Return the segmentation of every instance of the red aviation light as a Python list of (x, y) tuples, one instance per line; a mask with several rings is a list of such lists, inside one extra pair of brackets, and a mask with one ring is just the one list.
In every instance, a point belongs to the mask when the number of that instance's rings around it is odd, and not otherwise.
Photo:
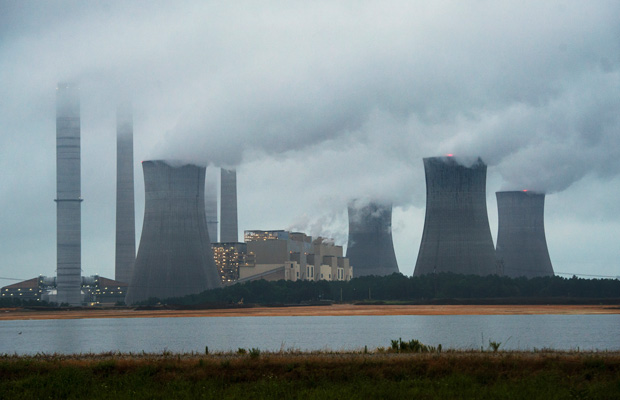
[(528, 191), (527, 189), (525, 189), (521, 191), (525, 192), (529, 192)]
[(453, 157), (453, 154), (448, 154), (445, 156), (449, 157)]

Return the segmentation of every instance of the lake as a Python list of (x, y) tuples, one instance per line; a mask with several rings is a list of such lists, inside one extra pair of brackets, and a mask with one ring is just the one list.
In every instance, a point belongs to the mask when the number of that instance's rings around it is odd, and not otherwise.
[(442, 344), (443, 348), (472, 349), (488, 348), (489, 340), (502, 343), (500, 349), (525, 350), (548, 348), (560, 350), (620, 350), (620, 314), (606, 315), (474, 315), (406, 316), (308, 316), (262, 317), (117, 318), (57, 320), (20, 320), (0, 322), (0, 353), (13, 354), (59, 353), (68, 354), (117, 351), (124, 352), (204, 352), (206, 345), (212, 351), (236, 351), (239, 347), (276, 351), (281, 349), (320, 350), (349, 350), (390, 346), (390, 339), (419, 339), (423, 344), (435, 345)]

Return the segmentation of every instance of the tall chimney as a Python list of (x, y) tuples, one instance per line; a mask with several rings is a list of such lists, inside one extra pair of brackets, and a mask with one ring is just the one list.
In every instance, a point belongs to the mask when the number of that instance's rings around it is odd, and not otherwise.
[(349, 260), (350, 265), (354, 267), (354, 277), (370, 275), (382, 276), (400, 272), (399, 271), (393, 245), (391, 228), (392, 212), (392, 205), (386, 205), (377, 203), (361, 204), (354, 201), (349, 204), (348, 208), (349, 228), (348, 243), (346, 256)]
[(134, 175), (133, 164), (133, 124), (132, 109), (130, 104), (123, 104), (117, 108), (117, 180), (116, 203), (116, 241), (115, 264), (115, 280), (129, 284), (131, 279), (136, 256), (135, 233)]
[(236, 175), (236, 170), (221, 169), (221, 186), (220, 225), (220, 242), (230, 243), (231, 242), (238, 242), (237, 200)]
[(80, 168), (80, 104), (78, 87), (69, 83), (59, 83), (57, 87), (56, 117), (57, 159), (57, 195), (55, 200), (57, 207), (57, 302), (72, 305), (80, 305), (82, 301), (81, 294), (81, 205)]
[(545, 194), (528, 191), (502, 191), (496, 193), (498, 209), (498, 230), (496, 254), (501, 274), (511, 277), (523, 277), (531, 278), (541, 276), (553, 276), (554, 273), (547, 246), (544, 225), (544, 206)]
[(486, 201), (486, 166), (479, 157), (470, 167), (459, 164), (452, 156), (442, 157), (424, 158), (424, 162), (427, 192), (426, 197), (426, 212), (423, 234), (414, 274), (416, 276), (433, 273), (448, 272), (463, 274), (487, 275), (497, 273), (493, 243), (488, 220)]
[(129, 285), (126, 300), (128, 305), (154, 297), (162, 299), (200, 293), (205, 290), (221, 287), (221, 281), (215, 264), (206, 226), (204, 194), (205, 168), (193, 165), (174, 167), (163, 161), (146, 161), (142, 163), (145, 182), (145, 210), (143, 227), (132, 279)]
[(215, 243), (218, 242), (218, 217), (217, 210), (218, 206), (217, 193), (217, 176), (214, 169), (207, 168), (206, 174), (205, 191), (205, 207), (207, 223), (207, 229), (211, 243)]

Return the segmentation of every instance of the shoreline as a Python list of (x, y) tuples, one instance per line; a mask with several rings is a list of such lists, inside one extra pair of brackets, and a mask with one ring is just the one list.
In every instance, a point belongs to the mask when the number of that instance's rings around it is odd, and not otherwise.
[(64, 319), (117, 318), (222, 317), (262, 317), (293, 316), (332, 316), (423, 315), (433, 316), (450, 315), (585, 315), (620, 314), (620, 307), (611, 305), (367, 305), (336, 304), (329, 306), (268, 307), (234, 308), (191, 310), (156, 310), (106, 309), (68, 310), (49, 311), (31, 310), (0, 310), (0, 320), (31, 320)]

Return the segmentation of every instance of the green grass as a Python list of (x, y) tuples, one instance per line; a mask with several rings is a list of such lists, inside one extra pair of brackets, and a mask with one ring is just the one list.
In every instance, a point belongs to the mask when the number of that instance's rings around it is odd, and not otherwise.
[(317, 399), (366, 398), (393, 399), (411, 398), (498, 399), (607, 399), (620, 398), (620, 353), (504, 352), (445, 351), (441, 353), (370, 353), (320, 352), (302, 353), (297, 351), (274, 353), (262, 351), (257, 355), (229, 353), (191, 354), (173, 354), (169, 353), (137, 355), (123, 354), (85, 355), (77, 356), (41, 355), (30, 357), (0, 356), (0, 399), (196, 399), (207, 398), (230, 399), (240, 398)]

